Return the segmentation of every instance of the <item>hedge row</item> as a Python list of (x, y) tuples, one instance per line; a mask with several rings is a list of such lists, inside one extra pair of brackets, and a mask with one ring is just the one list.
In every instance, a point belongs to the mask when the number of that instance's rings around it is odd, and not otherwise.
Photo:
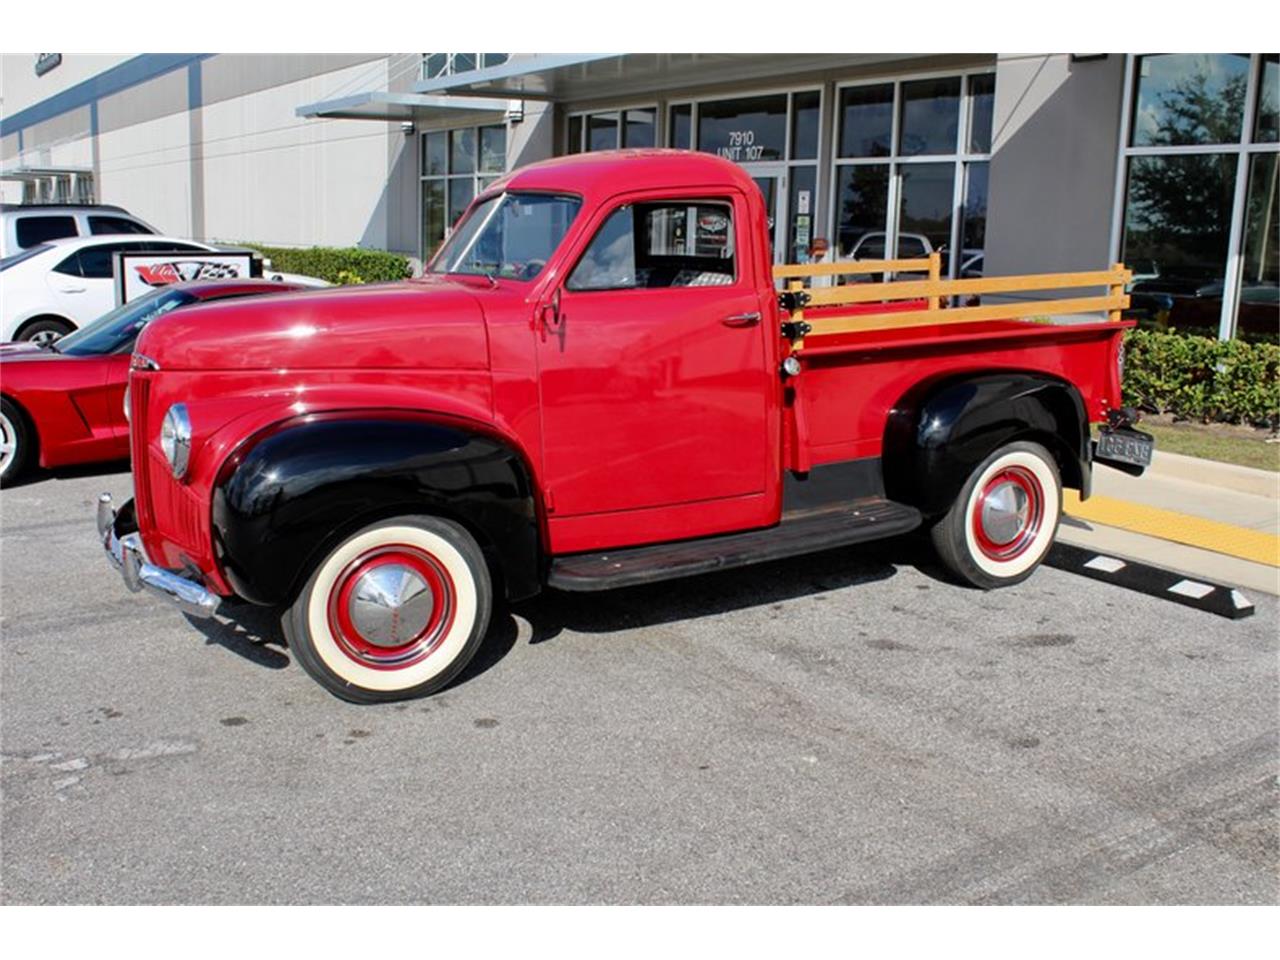
[(335, 284), (352, 284), (400, 280), (412, 275), (409, 260), (403, 256), (385, 251), (356, 248), (314, 247), (303, 249), (273, 247), (252, 243), (244, 243), (272, 261), (272, 268), (277, 271), (316, 277)]
[(1276, 425), (1280, 420), (1280, 346), (1267, 342), (1222, 341), (1208, 337), (1139, 329), (1127, 333), (1123, 393), (1125, 404), (1189, 419)]

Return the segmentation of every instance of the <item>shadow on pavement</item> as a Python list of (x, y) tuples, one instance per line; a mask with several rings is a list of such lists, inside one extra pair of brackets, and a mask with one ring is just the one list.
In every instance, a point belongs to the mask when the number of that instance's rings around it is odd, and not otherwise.
[[(551, 641), (565, 630), (601, 634), (720, 614), (799, 598), (891, 578), (899, 566), (911, 566), (935, 580), (953, 585), (937, 565), (928, 542), (920, 537), (908, 536), (698, 576), (596, 593), (570, 593), (553, 590), (511, 606), (499, 602), (482, 645), (470, 663), (445, 690), (469, 682), (502, 661), (514, 647), (519, 636), (515, 615), (527, 620), (532, 628), (531, 645)], [(208, 640), (263, 667), (280, 670), (290, 664), (277, 610), (246, 604), (226, 605), (214, 619), (187, 618)]]
[(206, 619), (186, 615), (188, 623), (205, 636), (207, 644), (220, 646), (256, 664), (271, 669), (282, 669), (290, 665), (290, 658), (279, 648), (287, 647), (279, 623), (279, 613), (276, 609), (241, 603), (224, 607), (217, 617)]
[(130, 461), (126, 460), (96, 463), (46, 469), (42, 468), (31, 468), (20, 477), (5, 482), (4, 489), (15, 489), (33, 485), (46, 480), (66, 480), (97, 476), (117, 475), (130, 472)]

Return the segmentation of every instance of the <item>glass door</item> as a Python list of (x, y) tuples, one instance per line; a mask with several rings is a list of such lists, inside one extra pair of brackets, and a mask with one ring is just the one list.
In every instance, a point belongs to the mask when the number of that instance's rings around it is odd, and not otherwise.
[(746, 168), (763, 195), (768, 223), (772, 259), (775, 264), (785, 262), (788, 251), (784, 227), (787, 221), (787, 171), (784, 165), (768, 165), (752, 164)]

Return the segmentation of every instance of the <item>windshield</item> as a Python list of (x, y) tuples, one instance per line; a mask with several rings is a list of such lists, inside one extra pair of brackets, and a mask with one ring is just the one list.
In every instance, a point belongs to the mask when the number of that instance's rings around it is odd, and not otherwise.
[(540, 273), (561, 241), (581, 206), (581, 200), (572, 197), (527, 193), (504, 193), (487, 199), (476, 205), (465, 219), (458, 225), (429, 268), (430, 273), (470, 274), (518, 280), (532, 280)]
[(0, 258), (0, 272), (4, 271), (13, 266), (50, 249), (49, 244), (39, 244), (28, 248), (4, 258)]
[(121, 352), (131, 347), (144, 326), (157, 317), (198, 299), (187, 292), (164, 288), (158, 288), (105, 314), (86, 326), (56, 341), (54, 347), (58, 352), (75, 356), (101, 355)]

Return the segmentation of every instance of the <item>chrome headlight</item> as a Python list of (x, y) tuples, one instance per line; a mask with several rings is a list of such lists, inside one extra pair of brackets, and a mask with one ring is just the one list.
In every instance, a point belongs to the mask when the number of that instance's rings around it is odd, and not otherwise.
[(169, 463), (174, 477), (180, 479), (185, 475), (189, 459), (191, 440), (191, 428), (189, 416), (184, 404), (178, 403), (170, 407), (162, 422), (160, 441), (162, 452)]

